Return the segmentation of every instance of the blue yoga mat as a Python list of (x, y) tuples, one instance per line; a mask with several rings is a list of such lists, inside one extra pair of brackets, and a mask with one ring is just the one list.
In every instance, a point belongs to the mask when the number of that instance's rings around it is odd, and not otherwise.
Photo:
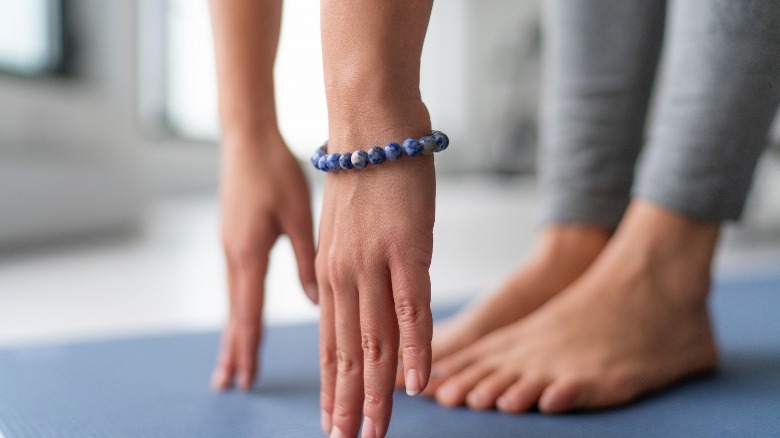
[[(267, 332), (261, 381), (253, 393), (230, 392), (217, 394), (207, 388), (218, 345), (217, 333), (173, 335), (67, 345), (7, 349), (0, 352), (0, 429), (6, 438), (37, 437), (65, 438), (86, 437), (321, 437), (319, 417), (316, 326), (272, 327)], [(645, 398), (624, 408), (599, 412), (554, 416), (532, 413), (514, 416), (441, 407), (429, 400), (397, 392), (389, 436), (398, 437), (609, 437), (647, 437), (780, 436), (780, 276), (718, 283), (712, 302), (722, 353), (722, 365), (716, 374), (682, 384), (666, 392)]]

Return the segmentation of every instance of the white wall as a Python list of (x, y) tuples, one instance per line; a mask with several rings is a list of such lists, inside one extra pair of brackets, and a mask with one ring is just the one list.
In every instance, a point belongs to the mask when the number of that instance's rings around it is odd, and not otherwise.
[(76, 22), (76, 76), (69, 77), (24, 78), (0, 75), (0, 247), (125, 227), (138, 223), (152, 192), (214, 188), (217, 154), (214, 146), (146, 135), (141, 128), (138, 116), (138, 3), (128, 0), (116, 1), (82, 0), (74, 3)]

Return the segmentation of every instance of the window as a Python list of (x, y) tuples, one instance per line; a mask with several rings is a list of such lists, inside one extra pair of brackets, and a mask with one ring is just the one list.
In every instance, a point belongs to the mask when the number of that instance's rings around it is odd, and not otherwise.
[(60, 15), (59, 2), (50, 0), (0, 0), (0, 69), (21, 75), (36, 75), (55, 69), (60, 62), (61, 56)]
[[(217, 140), (218, 134), (217, 98), (213, 48), (209, 14), (206, 2), (193, 2), (189, 0), (169, 0), (166, 15), (166, 31), (165, 118), (174, 132), (184, 137), (206, 140)], [(317, 2), (291, 2), (284, 2), (282, 29), (275, 71), (277, 113), (281, 131), (290, 148), (300, 157), (307, 157), (315, 147), (321, 144), (327, 134), (327, 117), (323, 86), (319, 23), (319, 6)]]

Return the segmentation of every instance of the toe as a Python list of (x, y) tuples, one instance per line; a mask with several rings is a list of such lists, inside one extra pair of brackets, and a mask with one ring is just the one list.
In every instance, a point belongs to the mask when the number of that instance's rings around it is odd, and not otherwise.
[(483, 362), (481, 362), (471, 366), (460, 372), (451, 376), (436, 390), (435, 395), (437, 401), (444, 406), (458, 406), (464, 404), (466, 397), (475, 387), (478, 383), (493, 372), (494, 367)]
[(464, 371), (474, 364), (477, 360), (476, 355), (471, 354), (467, 349), (464, 352), (458, 353), (432, 365), (430, 380), (423, 394), (429, 396), (434, 396), (438, 390), (438, 388), (452, 377)]
[(561, 413), (573, 410), (583, 406), (586, 400), (589, 386), (584, 380), (574, 379), (559, 378), (546, 387), (539, 401), (539, 410), (545, 413)]
[(517, 381), (517, 375), (513, 373), (498, 371), (487, 376), (476, 385), (468, 394), (466, 398), (466, 403), (470, 408), (480, 410), (489, 409), (495, 407), (497, 398), (505, 392), (507, 388)]
[(506, 344), (511, 341), (511, 338), (504, 336), (499, 336), (494, 332), (462, 350), (452, 354), (437, 361), (432, 365), (431, 374), (431, 378), (427, 387), (423, 394), (431, 396), (437, 393), (439, 387), (451, 377), (467, 369), (487, 357), (495, 357), (506, 350)]
[(497, 400), (497, 406), (500, 411), (507, 413), (513, 413), (526, 412), (536, 406), (543, 392), (547, 386), (547, 380), (540, 377), (523, 376), (509, 387)]

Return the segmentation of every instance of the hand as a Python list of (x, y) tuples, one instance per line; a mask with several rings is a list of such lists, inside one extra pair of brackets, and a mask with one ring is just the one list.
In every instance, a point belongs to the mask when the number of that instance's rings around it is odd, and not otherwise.
[(430, 308), (430, 282), (429, 273), (432, 251), (435, 197), (435, 181), (433, 156), (420, 156), (364, 169), (328, 174), (316, 261), (321, 307), (320, 334), (322, 428), (330, 436), (356, 436), (364, 412), (363, 436), (384, 436), (389, 426), (400, 339), (408, 393), (413, 395), (425, 389), (430, 372), (432, 323)]
[(280, 235), (287, 234), (290, 238), (297, 258), (300, 280), (311, 301), (317, 302), (317, 289), (314, 268), (314, 252), (309, 192), (304, 176), (299, 164), (284, 144), (280, 136), (275, 135), (268, 141), (242, 141), (223, 145), (224, 155), (222, 166), (221, 196), (222, 204), (222, 236), (227, 265), (230, 311), (223, 337), (218, 363), (212, 378), (212, 386), (216, 389), (226, 389), (234, 380), (244, 390), (250, 389), (256, 377), (258, 349), (262, 333), (262, 314), (265, 278), (270, 250)]

